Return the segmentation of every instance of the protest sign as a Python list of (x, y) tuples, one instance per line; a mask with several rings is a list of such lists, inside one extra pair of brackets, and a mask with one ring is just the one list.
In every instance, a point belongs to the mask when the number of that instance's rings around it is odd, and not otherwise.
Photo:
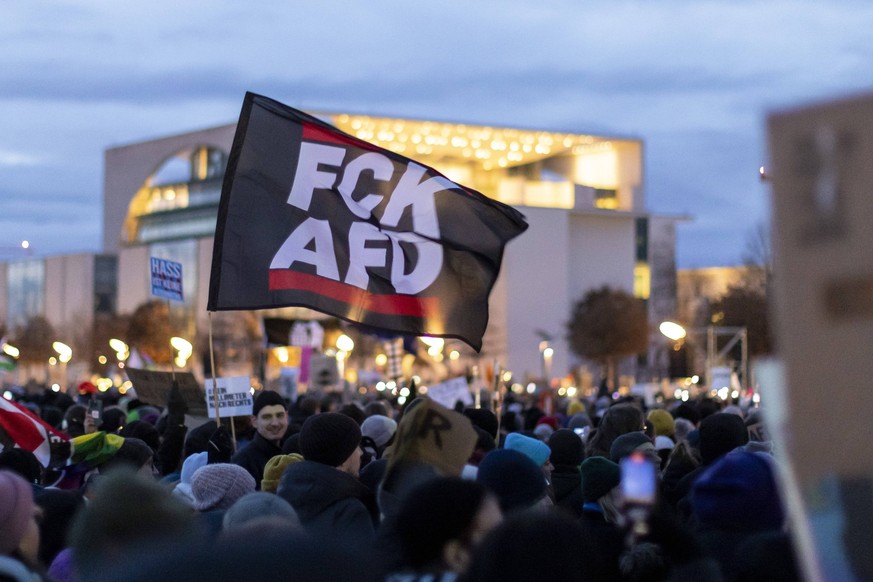
[(205, 401), (209, 418), (214, 418), (216, 414), (215, 404), (217, 399), (220, 417), (235, 416), (247, 416), (252, 414), (253, 406), (253, 400), (251, 390), (251, 379), (245, 375), (235, 377), (220, 377), (215, 379), (215, 384), (218, 394), (216, 398), (212, 379), (206, 379)]
[(461, 401), (466, 406), (473, 406), (473, 401), (467, 380), (463, 377), (456, 377), (445, 382), (428, 387), (427, 396), (433, 400), (449, 409), (453, 409), (457, 401)]
[[(173, 372), (168, 372), (129, 368), (124, 368), (133, 386), (140, 401), (160, 407), (166, 406), (168, 394), (174, 380)], [(206, 416), (206, 407), (203, 399), (204, 391), (190, 372), (175, 372), (175, 378), (183, 398), (188, 408), (188, 413), (193, 416)]]
[(171, 261), (154, 257), (150, 257), (150, 264), (152, 295), (172, 300), (183, 301), (183, 292), (182, 267), (181, 263)]

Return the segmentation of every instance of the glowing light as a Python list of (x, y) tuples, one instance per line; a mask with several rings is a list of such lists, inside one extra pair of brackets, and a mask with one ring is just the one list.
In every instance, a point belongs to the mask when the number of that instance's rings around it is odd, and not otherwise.
[(761, 399), (760, 398), (760, 394), (758, 393), (754, 393), (752, 397), (752, 401), (756, 404), (759, 404)]
[(452, 350), (449, 355), (450, 360), (458, 360), (460, 356), (460, 353), (456, 350)]
[(691, 378), (691, 382), (694, 384), (695, 384), (699, 383), (700, 379), (701, 378), (697, 375), (693, 375)]
[(5, 392), (4, 390), (3, 397), (7, 400), (13, 400), (14, 396), (12, 392), (8, 390), (6, 390)]
[(340, 350), (346, 352), (350, 352), (354, 349), (355, 343), (349, 336), (345, 334), (341, 334), (336, 341), (336, 347)]
[(287, 347), (278, 347), (275, 352), (277, 358), (279, 362), (284, 364), (289, 361), (289, 353)]
[(686, 336), (686, 330), (680, 325), (674, 322), (668, 321), (664, 321), (659, 326), (659, 331), (665, 336), (674, 341), (678, 341)]
[(527, 393), (530, 394), (534, 394), (536, 390), (536, 385), (533, 383), (529, 383), (526, 388)]
[(566, 392), (566, 390), (564, 387), (560, 387), (558, 390), (558, 395), (561, 396), (565, 396)]
[(14, 346), (5, 342), (2, 346), (2, 351), (7, 355), (13, 358), (18, 358), (20, 354), (20, 350)]
[(20, 244), (21, 244), (21, 248), (27, 250), (30, 246), (30, 244), (28, 240), (22, 240)]
[(682, 392), (681, 399), (683, 402), (687, 402), (688, 401), (690, 396), (688, 391), (687, 390), (683, 390)]
[(403, 397), (407, 397), (410, 395), (410, 391), (408, 387), (403, 387), (399, 392), (400, 396)]
[(399, 402), (397, 403), (401, 405), (405, 404), (405, 403), (407, 399), (406, 397), (400, 396), (397, 401)]
[(379, 366), (385, 366), (387, 363), (387, 355), (382, 353), (381, 353), (377, 355), (376, 354), (375, 361), (376, 365)]
[(511, 386), (511, 390), (516, 394), (520, 394), (525, 391), (524, 390), (524, 386), (520, 383), (516, 383)]
[(72, 350), (69, 346), (64, 343), (59, 341), (52, 342), (52, 347), (58, 354), (58, 358), (61, 363), (67, 363), (71, 360), (72, 356)]
[(129, 346), (123, 341), (119, 339), (113, 338), (108, 341), (110, 347), (116, 352), (120, 353), (129, 352)]
[(718, 395), (722, 400), (726, 400), (728, 396), (729, 391), (727, 387), (723, 387), (718, 390)]
[(102, 365), (106, 364), (108, 360), (107, 359), (104, 355), (100, 355), (98, 358), (98, 363)]
[(56, 384), (52, 384), (51, 388), (53, 392), (60, 392), (61, 388), (59, 384), (55, 383)]
[(575, 386), (571, 386), (567, 388), (567, 396), (571, 398), (576, 396), (578, 391), (576, 387)]
[(443, 348), (446, 341), (442, 338), (433, 337), (427, 336), (422, 336), (418, 338), (428, 347), (430, 353), (430, 348), (436, 348), (440, 352)]
[(674, 398), (677, 399), (681, 399), (683, 391), (682, 389), (677, 388), (674, 392)]
[(552, 357), (554, 353), (554, 349), (550, 347), (548, 347), (543, 350), (543, 356), (547, 359)]
[(191, 343), (187, 340), (183, 338), (174, 336), (170, 338), (170, 342), (171, 346), (179, 352), (181, 358), (184, 353), (186, 360), (193, 352), (193, 347)]
[(512, 378), (512, 372), (508, 371), (504, 371), (502, 378), (504, 382), (510, 382)]
[(740, 396), (739, 391), (735, 390), (731, 393), (731, 397), (734, 399), (736, 399)]
[(96, 382), (97, 389), (101, 392), (106, 392), (113, 386), (113, 381), (109, 378), (98, 378)]
[(50, 357), (48, 361), (49, 363), (49, 365), (53, 366), (57, 365), (58, 361), (53, 355), (52, 357)]
[(386, 388), (386, 384), (383, 382), (381, 381), (376, 384), (376, 389), (381, 392), (385, 390)]

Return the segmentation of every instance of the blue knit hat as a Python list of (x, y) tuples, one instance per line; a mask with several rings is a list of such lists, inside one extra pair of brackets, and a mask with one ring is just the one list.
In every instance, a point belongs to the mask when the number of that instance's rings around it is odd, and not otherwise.
[(702, 525), (724, 530), (741, 531), (779, 530), (785, 519), (774, 475), (773, 460), (767, 454), (742, 451), (734, 451), (721, 458), (703, 472), (692, 488), (691, 501), (694, 513)]
[(498, 449), (487, 454), (479, 465), (476, 480), (484, 485), (497, 495), (502, 510), (506, 512), (516, 509), (523, 509), (531, 506), (543, 497), (546, 493), (546, 483), (545, 478), (540, 468), (527, 456), (515, 450), (505, 449)]
[(534, 462), (537, 467), (544, 465), (551, 455), (551, 449), (543, 442), (537, 439), (525, 436), (519, 433), (509, 433), (505, 439), (504, 448), (517, 451), (522, 453)]

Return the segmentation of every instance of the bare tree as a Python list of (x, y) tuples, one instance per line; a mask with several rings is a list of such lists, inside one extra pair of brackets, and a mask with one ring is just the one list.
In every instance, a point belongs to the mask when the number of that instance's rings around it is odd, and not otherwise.
[(567, 324), (568, 342), (573, 352), (580, 356), (605, 365), (607, 371), (606, 377), (611, 389), (617, 386), (617, 369), (616, 362), (620, 358), (645, 352), (648, 346), (648, 320), (645, 303), (624, 291), (604, 287), (590, 291), (574, 305), (570, 320)]

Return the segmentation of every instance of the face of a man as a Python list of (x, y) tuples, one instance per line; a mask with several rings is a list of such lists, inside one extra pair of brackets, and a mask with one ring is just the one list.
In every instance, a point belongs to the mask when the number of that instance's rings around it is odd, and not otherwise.
[(262, 437), (271, 442), (278, 443), (286, 431), (288, 424), (287, 412), (283, 406), (277, 404), (265, 406), (260, 410), (257, 416), (253, 416), (253, 423), (256, 430)]

